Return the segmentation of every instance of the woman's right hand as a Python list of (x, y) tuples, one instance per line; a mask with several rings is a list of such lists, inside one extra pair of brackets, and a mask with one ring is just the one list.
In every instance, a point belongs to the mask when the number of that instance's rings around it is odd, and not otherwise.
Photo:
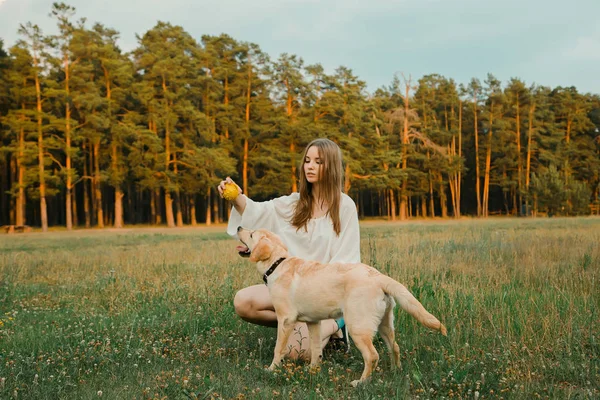
[(246, 197), (241, 195), (242, 191), (240, 187), (229, 177), (225, 178), (227, 179), (221, 181), (218, 186), (217, 189), (221, 198), (223, 198), (223, 193), (225, 189), (225, 185), (229, 183), (236, 185), (239, 193), (236, 199), (232, 200), (231, 202), (240, 215), (244, 212), (246, 204)]
[(239, 194), (240, 193), (241, 195), (242, 191), (241, 188), (229, 177), (225, 178), (227, 179), (221, 181), (218, 186), (217, 189), (221, 198), (223, 198), (223, 193), (225, 189), (225, 185), (229, 183), (236, 185)]

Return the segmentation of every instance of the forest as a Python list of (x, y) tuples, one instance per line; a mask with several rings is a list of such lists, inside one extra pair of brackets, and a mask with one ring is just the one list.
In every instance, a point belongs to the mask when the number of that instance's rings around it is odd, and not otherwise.
[(19, 30), (20, 39), (8, 49), (0, 38), (0, 225), (35, 226), (45, 231), (50, 227), (121, 227), (132, 224), (179, 226), (226, 222), (229, 207), (217, 194), (218, 181), (230, 175), (252, 199), (263, 200), (296, 191), (302, 149), (312, 138), (328, 137), (341, 146), (345, 163), (344, 191), (354, 199), (362, 218), (397, 219), (504, 215), (519, 216), (587, 215), (598, 211), (600, 184), (600, 94), (579, 92), (575, 87), (548, 87), (513, 78), (503, 83), (492, 74), (461, 83), (435, 73), (416, 78), (407, 71), (392, 78), (388, 86), (369, 92), (366, 83), (343, 65), (328, 73), (321, 64), (306, 65), (301, 56), (284, 53), (273, 59), (257, 45), (226, 35), (193, 37), (182, 28), (163, 21), (138, 37), (137, 48), (125, 53), (118, 46), (119, 32), (98, 22), (91, 23), (65, 3), (55, 3), (48, 15), (56, 21), (56, 33), (47, 35), (37, 26), (24, 21)]

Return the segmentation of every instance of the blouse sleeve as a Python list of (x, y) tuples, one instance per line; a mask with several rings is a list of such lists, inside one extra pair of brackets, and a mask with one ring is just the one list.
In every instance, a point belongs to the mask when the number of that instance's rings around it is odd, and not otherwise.
[(289, 218), (292, 214), (298, 197), (297, 192), (291, 195), (280, 197), (273, 200), (262, 202), (255, 202), (246, 196), (246, 206), (242, 215), (234, 208), (232, 208), (227, 228), (227, 233), (232, 237), (237, 238), (237, 230), (238, 226), (251, 229), (266, 229), (275, 233), (278, 233), (279, 222)]
[(360, 246), (360, 231), (356, 207), (353, 201), (350, 197), (344, 195), (344, 199), (340, 215), (341, 228), (340, 235), (335, 237), (331, 250), (331, 263), (337, 262), (354, 263), (361, 263)]

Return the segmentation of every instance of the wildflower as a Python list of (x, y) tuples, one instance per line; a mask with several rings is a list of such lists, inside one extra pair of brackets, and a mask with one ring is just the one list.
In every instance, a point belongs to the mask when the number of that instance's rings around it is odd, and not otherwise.
[(103, 394), (103, 393), (100, 389), (97, 393), (97, 394), (100, 398)]

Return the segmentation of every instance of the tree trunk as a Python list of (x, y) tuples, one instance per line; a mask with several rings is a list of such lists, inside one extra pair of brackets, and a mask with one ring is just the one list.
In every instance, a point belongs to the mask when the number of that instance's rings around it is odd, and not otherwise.
[[(25, 167), (23, 163), (25, 144), (25, 134), (24, 129), (22, 126), (19, 133), (17, 162), (18, 176), (17, 180), (18, 184), (18, 193), (16, 201), (16, 225), (21, 226), (25, 225), (25, 215), (26, 205), (24, 181), (25, 171)], [(25, 121), (25, 115), (23, 113), (20, 120)], [(23, 111), (25, 108), (25, 104), (22, 104)]]
[[(115, 211), (113, 228), (121, 228), (124, 226), (123, 215), (123, 208), (122, 199), (124, 195), (119, 183), (115, 183), (114, 186), (115, 192), (114, 205)], [(118, 169), (118, 149), (116, 143), (113, 138), (112, 149), (112, 163), (113, 173), (116, 174)]]
[(532, 104), (529, 109), (528, 134), (527, 152), (526, 167), (526, 187), (528, 191), (529, 189), (530, 182), (531, 166), (532, 145), (533, 129), (533, 119), (536, 106)]
[[(175, 227), (175, 221), (173, 211), (173, 202), (170, 191), (169, 184), (168, 186), (169, 180), (168, 175), (165, 175), (165, 180), (167, 181), (167, 185), (165, 185), (165, 208), (167, 224), (168, 227), (171, 228)], [(169, 112), (167, 112), (167, 116), (165, 124), (165, 174), (168, 173), (171, 160), (170, 137), (170, 133)], [(166, 80), (164, 76), (163, 76), (162, 84), (163, 92), (166, 98), (167, 92)], [(167, 107), (170, 112), (171, 103), (167, 102)]]
[(477, 208), (477, 215), (478, 217), (482, 216), (482, 204), (481, 200), (480, 177), (479, 155), (478, 132), (478, 124), (477, 107), (476, 96), (474, 96), (473, 101), (474, 125), (474, 131), (476, 167), (476, 186)]
[(388, 193), (385, 191), (383, 191), (383, 194), (384, 200), (386, 204), (387, 205), (386, 210), (387, 219), (390, 220), (391, 218), (390, 199)]
[(209, 226), (210, 226), (212, 222), (211, 217), (211, 189), (212, 188), (208, 187), (207, 191), (207, 195), (206, 214), (206, 225)]
[(517, 194), (519, 207), (522, 203), (522, 198), (521, 200), (522, 192), (522, 170), (521, 147), (521, 139), (520, 105), (518, 96), (517, 95), (516, 104), (516, 135), (517, 157), (517, 184), (518, 190)]
[(93, 147), (94, 155), (94, 168), (95, 196), (95, 200), (97, 216), (97, 226), (100, 228), (104, 228), (104, 220), (103, 207), (101, 186), (100, 181), (99, 152), (100, 142), (100, 138), (97, 138), (95, 143)]
[(115, 190), (115, 200), (114, 209), (115, 207), (114, 216), (114, 228), (121, 228), (124, 226), (123, 221), (123, 206), (122, 199), (124, 195), (119, 186)]
[(428, 173), (429, 187), (429, 197), (428, 201), (429, 205), (429, 213), (430, 217), (434, 218), (435, 216), (435, 210), (433, 180), (433, 175), (431, 170), (430, 169)]
[(565, 155), (564, 168), (565, 185), (569, 184), (570, 173), (569, 168), (569, 161), (568, 152), (570, 145), (570, 140), (572, 125), (572, 121), (571, 117), (567, 117), (565, 139), (567, 154)]
[(161, 193), (160, 188), (157, 188), (153, 190), (155, 202), (156, 210), (154, 224), (159, 225), (162, 223), (162, 212)]
[(389, 189), (390, 204), (390, 208), (391, 220), (394, 221), (396, 220), (396, 202), (395, 198), (394, 191), (393, 189)]
[(213, 219), (215, 223), (219, 223), (222, 221), (220, 213), (219, 202), (219, 198), (217, 194), (215, 193), (212, 198)]
[(248, 166), (249, 140), (251, 135), (250, 126), (250, 114), (252, 82), (252, 68), (251, 59), (249, 55), (248, 60), (248, 77), (246, 99), (245, 121), (246, 127), (246, 138), (244, 138), (243, 152), (242, 165), (242, 175), (243, 191), (246, 196), (249, 196), (248, 187)]
[(189, 201), (189, 207), (190, 213), (189, 211), (190, 218), (190, 222), (193, 227), (197, 226), (196, 212), (195, 201), (194, 202), (195, 196), (190, 196)]
[(90, 212), (90, 217), (91, 225), (94, 224), (97, 212), (97, 205), (95, 199), (96, 184), (94, 177), (94, 165), (93, 146), (91, 140), (89, 140), (89, 160), (88, 158), (89, 166), (89, 173), (91, 178), (89, 187), (90, 191), (89, 190)]
[(483, 204), (483, 216), (488, 218), (489, 212), (489, 197), (490, 181), (491, 159), (492, 148), (493, 122), (493, 103), (490, 113), (490, 125), (488, 135), (488, 139), (486, 156), (485, 173), (484, 181)]
[(445, 190), (445, 186), (443, 183), (443, 178), (441, 172), (438, 175), (439, 193), (440, 199), (440, 203), (442, 216), (443, 218), (447, 218), (447, 196)]
[[(429, 208), (429, 213), (432, 218), (435, 217), (434, 191), (434, 185), (433, 181), (434, 179), (433, 174), (431, 169), (429, 167), (427, 178), (428, 176), (429, 192), (429, 196), (428, 200)], [(429, 164), (430, 161), (430, 153), (428, 149), (427, 154), (427, 158)]]
[[(3, 195), (1, 194), (6, 193), (6, 189), (9, 189), (13, 183), (17, 181), (18, 172), (17, 169), (17, 162), (16, 158), (9, 155), (8, 160), (2, 160), (4, 161), (8, 161), (6, 167), (2, 172), (6, 177), (2, 176), (2, 181), (0, 181), (0, 210), (4, 210), (3, 200), (6, 199), (8, 204), (8, 212), (9, 214), (8, 219), (10, 225), (15, 224), (16, 218), (16, 199), (12, 196)], [(0, 161), (0, 167), (2, 167), (4, 163)], [(0, 218), (2, 216), (0, 213)]]
[(83, 186), (84, 203), (84, 207), (85, 227), (89, 229), (91, 225), (90, 202), (90, 197), (88, 191), (88, 186), (90, 186), (87, 178), (89, 176), (90, 171), (88, 171), (88, 163), (86, 159), (86, 155), (91, 158), (91, 154), (85, 151), (86, 147), (85, 141), (83, 145), (84, 152), (83, 169), (84, 177), (87, 177), (82, 182)]
[[(410, 80), (405, 83), (404, 112), (403, 130), (402, 133), (402, 169), (405, 173), (407, 169), (407, 161), (409, 138), (408, 139), (409, 127), (408, 119), (409, 107), (409, 102)], [(402, 186), (400, 206), (400, 220), (405, 220), (408, 216), (408, 206), (407, 179), (406, 176), (403, 180)]]
[(182, 196), (179, 190), (177, 190), (176, 193), (176, 202), (175, 206), (176, 212), (176, 226), (179, 227), (183, 227), (183, 222), (182, 201)]
[(175, 227), (175, 223), (173, 211), (173, 201), (171, 195), (168, 191), (165, 191), (165, 203), (166, 215), (167, 225), (170, 229), (171, 228)]
[(76, 188), (74, 187), (72, 191), (72, 216), (73, 226), (76, 227), (79, 225), (78, 220), (77, 201)]
[[(182, 196), (180, 190), (176, 188), (175, 192), (175, 197), (174, 201), (176, 222), (176, 227), (183, 227), (182, 200)], [(178, 173), (177, 154), (173, 152), (173, 173), (176, 177)]]
[(457, 218), (457, 213), (456, 194), (455, 192), (456, 188), (456, 183), (454, 174), (449, 174), (448, 176), (451, 199), (453, 212), (453, 216)]
[(249, 140), (246, 138), (245, 140), (244, 138), (243, 160), (242, 164), (243, 188), (243, 193), (247, 196), (249, 196), (248, 185), (248, 156), (249, 150), (248, 145)]
[[(457, 217), (461, 217), (461, 190), (462, 168), (462, 164), (457, 174), (457, 188), (456, 193), (457, 213)], [(459, 103), (459, 117), (458, 140), (458, 151), (459, 159), (462, 163), (462, 102), (461, 100)]]
[[(224, 103), (225, 113), (229, 113), (228, 107), (229, 103), (229, 84), (227, 72), (226, 72), (224, 84)], [(229, 139), (229, 126), (225, 126), (225, 135), (226, 139)]]
[(73, 188), (72, 177), (71, 139), (71, 126), (70, 122), (71, 118), (70, 99), (70, 89), (69, 85), (70, 77), (70, 72), (68, 56), (65, 54), (64, 62), (66, 99), (65, 110), (65, 138), (66, 176), (66, 226), (67, 230), (72, 230), (72, 198), (71, 193)]
[(290, 152), (292, 168), (291, 169), (291, 174), (292, 192), (296, 192), (298, 191), (297, 186), (296, 171), (295, 156), (295, 145), (293, 141), (290, 144)]
[[(48, 222), (46, 198), (45, 168), (44, 163), (44, 145), (43, 138), (42, 115), (41, 87), (37, 72), (35, 76), (35, 81), (37, 104), (37, 122), (38, 144), (38, 159), (39, 181), (40, 207), (40, 213), (41, 227), (43, 232), (47, 232), (48, 228)], [(38, 63), (37, 58), (34, 58), (34, 64), (37, 69)]]
[(152, 225), (156, 224), (156, 208), (157, 210), (156, 203), (156, 196), (154, 190), (150, 190), (150, 222)]

